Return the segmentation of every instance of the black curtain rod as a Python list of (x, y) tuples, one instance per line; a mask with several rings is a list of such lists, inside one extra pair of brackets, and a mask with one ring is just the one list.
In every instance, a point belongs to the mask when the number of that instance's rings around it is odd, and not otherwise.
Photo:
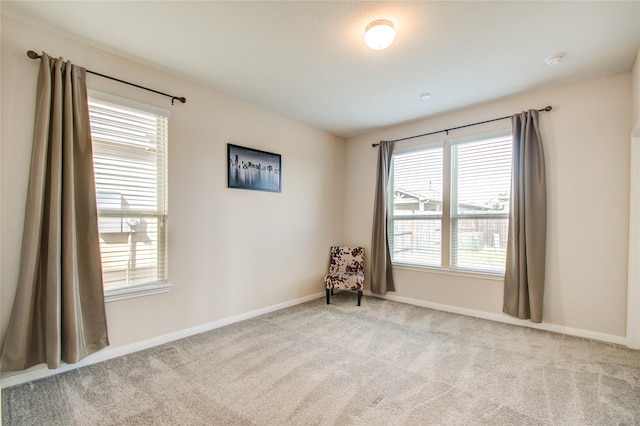
[[(498, 118), (483, 121), (464, 125), (432, 132), (407, 137), (388, 141), (393, 143), (410, 139), (427, 136), (440, 133), (448, 133), (449, 131), (478, 125), (510, 118), (512, 116), (506, 116)], [(553, 110), (552, 109), (551, 105), (546, 107), (538, 110), (540, 112)], [(379, 146), (379, 143), (373, 143), (371, 147), (375, 147)]]
[[(86, 69), (85, 72), (95, 75), (125, 84), (145, 90), (171, 98), (171, 102), (173, 106), (175, 100), (177, 100), (184, 104), (186, 101), (186, 97), (181, 97), (175, 96), (168, 94), (152, 89), (139, 85), (106, 75)], [(41, 55), (32, 50), (27, 51), (27, 56), (32, 59), (40, 59)]]

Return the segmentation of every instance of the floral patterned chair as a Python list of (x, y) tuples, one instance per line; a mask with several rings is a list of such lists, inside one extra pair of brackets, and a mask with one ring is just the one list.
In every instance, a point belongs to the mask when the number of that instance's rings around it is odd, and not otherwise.
[(334, 289), (357, 291), (357, 306), (361, 305), (362, 292), (364, 287), (364, 247), (342, 247), (332, 246), (330, 252), (330, 264), (329, 273), (324, 278), (324, 284), (326, 291), (326, 303), (330, 305), (330, 297)]

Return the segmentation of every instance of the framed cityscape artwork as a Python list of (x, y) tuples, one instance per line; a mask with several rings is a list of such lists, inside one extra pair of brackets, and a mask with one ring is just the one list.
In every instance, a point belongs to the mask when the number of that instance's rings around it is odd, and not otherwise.
[(281, 192), (282, 177), (281, 172), (281, 155), (227, 143), (228, 175), (228, 187), (232, 188), (276, 192)]

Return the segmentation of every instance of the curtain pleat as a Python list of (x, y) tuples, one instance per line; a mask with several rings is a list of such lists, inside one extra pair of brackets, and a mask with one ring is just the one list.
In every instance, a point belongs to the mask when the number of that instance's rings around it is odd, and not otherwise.
[(61, 362), (75, 363), (90, 354), (108, 345), (108, 338), (103, 290), (91, 139), (86, 85), (85, 70), (61, 59), (51, 59), (43, 52), (38, 82), (32, 154), (18, 284), (1, 358), (2, 369), (6, 371), (22, 370), (44, 362), (50, 368), (58, 368)]
[(536, 324), (542, 322), (545, 274), (547, 203), (546, 198), (546, 185), (544, 152), (539, 129), (538, 110), (530, 110), (512, 117), (513, 149), (511, 196), (506, 262), (503, 312), (522, 319), (529, 319)]
[(371, 289), (373, 293), (384, 295), (388, 291), (395, 291), (392, 269), (391, 257), (389, 249), (388, 228), (388, 201), (390, 169), (393, 150), (393, 142), (386, 141), (382, 141), (379, 146), (378, 157), (378, 165), (373, 220), (371, 257), (372, 266)]

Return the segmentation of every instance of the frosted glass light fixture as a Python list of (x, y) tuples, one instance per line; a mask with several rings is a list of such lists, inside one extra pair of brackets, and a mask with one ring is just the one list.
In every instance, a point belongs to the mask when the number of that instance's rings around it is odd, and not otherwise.
[(364, 39), (366, 45), (373, 50), (381, 50), (387, 48), (393, 41), (395, 37), (395, 31), (393, 25), (393, 23), (387, 20), (377, 20), (370, 23), (366, 28)]

